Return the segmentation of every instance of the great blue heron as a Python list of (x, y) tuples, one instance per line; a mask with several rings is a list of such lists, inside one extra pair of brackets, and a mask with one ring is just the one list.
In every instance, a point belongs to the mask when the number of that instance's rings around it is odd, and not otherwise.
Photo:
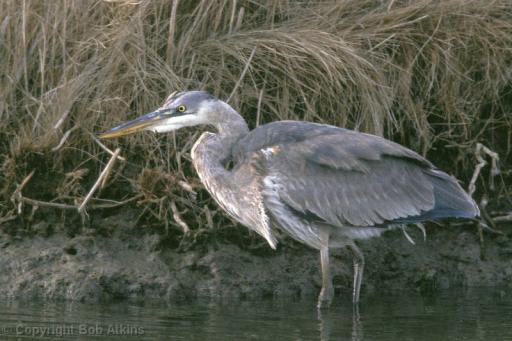
[(261, 125), (250, 132), (244, 119), (228, 104), (203, 91), (188, 91), (171, 94), (159, 109), (100, 134), (100, 138), (112, 138), (144, 130), (164, 133), (188, 126), (203, 125), (214, 126), (216, 133), (204, 132), (193, 146), (191, 153), (193, 164), (201, 180), (213, 198), (232, 218), (261, 235), (274, 250), (277, 242), (273, 228), (279, 228), (295, 239), (320, 251), (322, 275), (322, 287), (318, 300), (318, 308), (328, 307), (334, 295), (329, 266), (329, 248), (349, 247), (354, 257), (353, 301), (358, 303), (365, 259), (353, 240), (378, 236), (391, 226), (449, 217), (473, 218), (479, 214), (479, 208), (453, 177), (441, 171), (420, 155), (400, 145), (380, 137), (323, 124), (298, 121), (282, 121)]

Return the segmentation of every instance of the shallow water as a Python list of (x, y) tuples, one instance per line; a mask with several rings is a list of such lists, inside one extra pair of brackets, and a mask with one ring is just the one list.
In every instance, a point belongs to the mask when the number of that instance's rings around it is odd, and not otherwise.
[(427, 297), (413, 294), (378, 297), (365, 297), (359, 307), (359, 312), (355, 311), (348, 300), (338, 297), (329, 312), (320, 314), (316, 311), (314, 299), (241, 301), (227, 300), (206, 301), (202, 300), (172, 304), (159, 302), (140, 303), (124, 302), (103, 304), (86, 304), (75, 302), (15, 301), (2, 301), (0, 308), (0, 339), (48, 338), (61, 340), (72, 339), (90, 339), (93, 335), (95, 340), (116, 338), (121, 339), (146, 340), (162, 339), (171, 340), (375, 340), (512, 340), (512, 289), (507, 289), (462, 289), (443, 292)]

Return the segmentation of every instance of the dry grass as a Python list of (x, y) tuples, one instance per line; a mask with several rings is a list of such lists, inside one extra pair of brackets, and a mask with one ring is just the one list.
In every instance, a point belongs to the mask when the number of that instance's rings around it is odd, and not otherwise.
[[(37, 199), (75, 205), (80, 203), (111, 156), (92, 139), (91, 134), (157, 107), (169, 92), (179, 89), (206, 89), (227, 100), (254, 125), (279, 119), (296, 119), (326, 122), (390, 137), (440, 162), (446, 170), (468, 179), (475, 165), (473, 150), (479, 141), (500, 154), (503, 168), (510, 164), (512, 120), (509, 89), (512, 72), (512, 6), (509, 1), (381, 1), (359, 0), (298, 2), (272, 0), (266, 1), (171, 1), (103, 0), (71, 1), (3, 0), (0, 4), (0, 118), (2, 215), (7, 218), (15, 215), (11, 195), (30, 172), (37, 171), (24, 191)], [(194, 176), (186, 157), (195, 133), (187, 130), (175, 136), (161, 137), (144, 134), (111, 143), (109, 147), (121, 147), (123, 156), (129, 161), (119, 163), (99, 197), (125, 202), (138, 195), (145, 212), (182, 231), (184, 221), (193, 228), (227, 223), (210, 203)], [(507, 197), (506, 186), (500, 186), (490, 193), (487, 178), (479, 179), (480, 195), (487, 191), (497, 198)], [(106, 204), (95, 198), (99, 207)]]

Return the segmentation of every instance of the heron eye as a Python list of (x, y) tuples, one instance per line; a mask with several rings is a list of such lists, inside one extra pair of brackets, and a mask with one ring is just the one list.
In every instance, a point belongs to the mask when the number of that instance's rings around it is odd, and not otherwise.
[(181, 113), (185, 112), (186, 111), (186, 107), (183, 105), (181, 105), (177, 107), (177, 111)]

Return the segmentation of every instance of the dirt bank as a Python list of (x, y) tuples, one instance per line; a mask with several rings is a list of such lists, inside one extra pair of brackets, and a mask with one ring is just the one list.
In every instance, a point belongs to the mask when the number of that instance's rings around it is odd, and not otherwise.
[[(164, 242), (160, 233), (138, 226), (132, 212), (123, 212), (117, 215), (97, 220), (88, 228), (80, 228), (78, 232), (70, 235), (70, 227), (58, 222), (38, 222), (27, 228), (8, 228), (1, 231), (0, 242), (2, 253), (0, 260), (0, 297), (35, 297), (89, 301), (131, 298), (162, 298), (166, 300), (177, 300), (200, 296), (221, 296), (244, 297), (317, 295), (320, 285), (320, 277), (317, 252), (288, 240), (274, 252), (262, 244), (255, 249), (216, 240), (191, 247), (185, 251)], [(511, 285), (512, 281), (512, 248), (510, 228), (504, 228), (509, 233), (502, 236), (484, 234), (484, 255), (482, 259), (477, 228), (470, 224), (462, 226), (432, 225), (427, 226), (428, 239), (424, 242), (420, 231), (410, 227), (409, 233), (416, 241), (416, 246), (409, 243), (400, 231), (389, 231), (382, 237), (360, 243), (368, 261), (363, 288), (363, 297), (377, 291), (415, 290), (430, 291), (449, 287)], [(335, 251), (333, 269), (336, 295), (350, 296), (351, 276), (351, 255), (343, 250)], [(242, 230), (235, 233), (249, 233)]]

